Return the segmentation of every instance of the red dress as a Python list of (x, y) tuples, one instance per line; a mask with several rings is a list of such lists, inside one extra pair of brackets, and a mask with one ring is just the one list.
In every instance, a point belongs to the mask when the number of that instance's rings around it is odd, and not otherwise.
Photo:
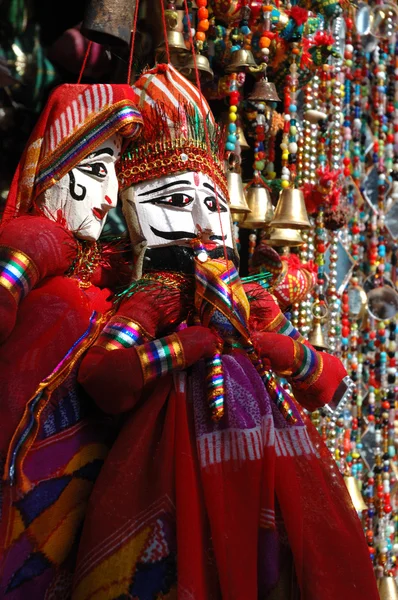
[(12, 333), (0, 348), (0, 367), (1, 411), (4, 416), (0, 439), (4, 462), (2, 510), (0, 533), (1, 558), (0, 567), (0, 597), (18, 600), (28, 597), (39, 600), (52, 590), (67, 597), (70, 592), (76, 547), (88, 497), (112, 439), (115, 422), (99, 410), (77, 382), (77, 372), (83, 351), (96, 339), (104, 316), (112, 307), (113, 292), (106, 284), (106, 278), (113, 287), (115, 271), (99, 266), (94, 274), (90, 285), (81, 287), (78, 279), (61, 275), (46, 278), (23, 299), (19, 306), (16, 322)]
[[(149, 341), (176, 330), (184, 319), (189, 326), (193, 297), (164, 285), (155, 301), (153, 292), (143, 290), (123, 305), (85, 357), (79, 371), (79, 380), (104, 411), (124, 415), (124, 424), (106, 460), (90, 498), (75, 574), (73, 600), (131, 598), (140, 599), (194, 598), (210, 600), (271, 598), (274, 592), (286, 599), (298, 587), (301, 600), (333, 600), (349, 596), (351, 600), (378, 599), (378, 592), (362, 528), (338, 469), (312, 424), (294, 400), (287, 399), (296, 422), (287, 422), (270, 398), (262, 380), (245, 353), (234, 348), (222, 358), (226, 388), (225, 415), (218, 424), (211, 420), (206, 402), (204, 362), (200, 361), (187, 370), (171, 372), (144, 384), (137, 359), (137, 344), (147, 344), (148, 357), (157, 343)], [(270, 295), (263, 291), (254, 303), (250, 325), (258, 330), (280, 331), (286, 324)], [(307, 389), (319, 406), (327, 402), (331, 390), (318, 385), (323, 373)], [(335, 377), (325, 369), (326, 380), (332, 383)], [(203, 340), (195, 340), (198, 352)], [(292, 575), (297, 584), (290, 586)]]

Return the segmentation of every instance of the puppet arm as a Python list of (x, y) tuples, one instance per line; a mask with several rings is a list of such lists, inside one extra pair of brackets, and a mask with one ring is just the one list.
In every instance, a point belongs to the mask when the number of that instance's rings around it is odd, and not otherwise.
[[(220, 341), (208, 328), (200, 326), (188, 327), (177, 333), (136, 345), (130, 341), (134, 339), (134, 332), (138, 332), (140, 328), (133, 321), (125, 319), (123, 327), (114, 332), (116, 337), (112, 339), (104, 337), (111, 332), (110, 327), (115, 328), (116, 319), (100, 337), (97, 344), (90, 349), (82, 362), (79, 372), (79, 381), (102, 410), (109, 413), (116, 414), (130, 410), (138, 399), (144, 387), (172, 372), (184, 370), (202, 358), (212, 357), (217, 350)], [(121, 347), (126, 343), (131, 347)]]
[(282, 334), (270, 332), (261, 332), (253, 334), (252, 341), (260, 357), (265, 360), (276, 374), (287, 379), (293, 389), (295, 397), (301, 405), (310, 412), (328, 405), (334, 411), (347, 391), (347, 385), (342, 385), (342, 381), (347, 383), (348, 378), (347, 373), (340, 359), (330, 354), (315, 350), (308, 342), (304, 343)]
[(77, 253), (77, 242), (71, 233), (58, 224), (44, 217), (34, 216), (22, 216), (5, 222), (0, 229), (0, 342), (4, 341), (14, 328), (19, 303), (40, 281), (49, 276), (62, 274), (70, 267)]

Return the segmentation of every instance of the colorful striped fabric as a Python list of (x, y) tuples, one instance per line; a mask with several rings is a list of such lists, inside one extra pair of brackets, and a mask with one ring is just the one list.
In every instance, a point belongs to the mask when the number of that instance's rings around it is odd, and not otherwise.
[(323, 364), (321, 352), (318, 352), (302, 343), (293, 340), (294, 346), (294, 362), (289, 379), (294, 381), (295, 386), (299, 385), (300, 389), (307, 389), (318, 379), (322, 372)]
[(269, 332), (279, 333), (290, 337), (294, 340), (303, 342), (304, 340), (303, 336), (300, 333), (285, 316), (281, 311), (270, 323), (267, 323), (266, 331)]
[(130, 86), (125, 84), (63, 84), (53, 90), (42, 113), (39, 118), (31, 135), (15, 173), (7, 200), (4, 215), (9, 218), (29, 211), (36, 197), (55, 183), (112, 135), (118, 132), (124, 137), (133, 138), (141, 131), (142, 118), (135, 105), (136, 95)]
[(228, 261), (228, 267), (223, 259), (212, 259), (202, 263), (196, 259), (195, 270), (196, 283), (195, 304), (196, 308), (200, 316), (202, 324), (208, 326), (213, 314), (216, 309), (226, 316), (244, 339), (248, 339), (248, 332), (247, 325), (249, 314), (249, 304), (240, 279), (235, 267), (231, 261)]
[(39, 279), (39, 273), (33, 261), (23, 252), (4, 246), (0, 246), (0, 285), (9, 291), (17, 303), (29, 292)]
[(177, 334), (172, 335), (152, 341), (137, 347), (137, 353), (141, 364), (145, 384), (174, 370), (183, 369), (185, 364), (183, 349)]
[(131, 347), (137, 345), (143, 344), (148, 341), (151, 337), (139, 324), (123, 316), (116, 315), (110, 319), (95, 344), (108, 350), (112, 350)]

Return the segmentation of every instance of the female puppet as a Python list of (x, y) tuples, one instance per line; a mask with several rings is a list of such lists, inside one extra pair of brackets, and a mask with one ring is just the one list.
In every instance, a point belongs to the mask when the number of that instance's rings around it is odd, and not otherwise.
[(337, 358), (316, 352), (281, 315), (275, 299), (257, 283), (244, 286), (238, 276), (218, 130), (205, 99), (170, 65), (158, 65), (136, 81), (137, 103), (144, 117), (144, 142), (130, 147), (121, 162), (120, 175), (125, 214), (136, 253), (136, 279), (121, 299), (119, 307), (83, 360), (79, 372), (80, 382), (103, 410), (124, 416), (124, 424), (94, 485), (82, 534), (74, 580), (73, 600), (130, 598), (143, 599), (177, 598), (255, 600), (259, 598), (290, 597), (292, 580), (296, 581), (304, 600), (333, 600), (345, 597), (349, 581), (351, 599), (379, 598), (362, 529), (341, 477), (329, 453), (300, 407), (279, 388), (273, 370), (287, 378), (308, 400), (311, 409), (331, 402), (346, 372)]
[(101, 233), (109, 210), (117, 204), (118, 186), (115, 165), (119, 158), (123, 139), (133, 137), (139, 132), (142, 120), (135, 106), (131, 87), (126, 85), (67, 85), (54, 90), (31, 136), (14, 177), (0, 230), (0, 333), (4, 341), (0, 348), (0, 412), (1, 416), (0, 451), (4, 470), (0, 535), (0, 597), (5, 598), (44, 598), (48, 590), (56, 590), (55, 597), (70, 585), (74, 545), (84, 512), (84, 505), (106, 449), (106, 437), (109, 433), (108, 420), (99, 415), (77, 387), (76, 372), (79, 357), (95, 336), (104, 314), (110, 308), (114, 276), (97, 240)]

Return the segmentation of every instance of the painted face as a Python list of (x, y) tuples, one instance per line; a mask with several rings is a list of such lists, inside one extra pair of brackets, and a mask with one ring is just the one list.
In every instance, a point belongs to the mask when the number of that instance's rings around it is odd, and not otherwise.
[(232, 248), (233, 242), (229, 210), (226, 199), (219, 189), (215, 189), (215, 185), (211, 178), (205, 174), (193, 172), (186, 172), (163, 177), (158, 179), (138, 184), (126, 190), (122, 194), (125, 212), (136, 210), (143, 237), (149, 248), (154, 247), (173, 245), (189, 245), (189, 240), (198, 237), (222, 245), (224, 240), (226, 246)]
[(115, 168), (115, 164), (121, 153), (122, 136), (114, 134), (61, 179), (38, 198), (37, 205), (46, 215), (61, 223), (79, 238), (91, 241), (98, 239), (104, 227), (108, 211), (116, 206), (118, 195), (118, 183)]

